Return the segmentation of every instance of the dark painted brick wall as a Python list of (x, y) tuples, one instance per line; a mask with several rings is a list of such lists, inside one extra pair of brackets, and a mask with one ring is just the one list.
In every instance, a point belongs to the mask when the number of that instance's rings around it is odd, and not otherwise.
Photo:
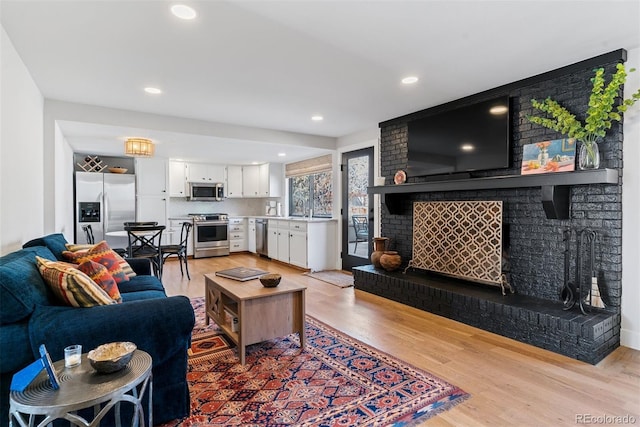
[[(577, 231), (589, 227), (598, 232), (596, 247), (596, 265), (604, 300), (612, 310), (619, 312), (621, 291), (621, 253), (622, 225), (621, 196), (622, 184), (574, 186), (571, 191), (571, 220), (547, 220), (542, 207), (540, 188), (532, 188), (407, 194), (403, 204), (402, 215), (391, 215), (384, 208), (381, 219), (382, 235), (390, 238), (390, 249), (399, 251), (406, 265), (412, 255), (412, 202), (417, 201), (466, 200), (503, 200), (504, 220), (510, 227), (510, 246), (512, 283), (518, 293), (555, 301), (559, 301), (563, 280), (563, 228), (573, 228), (571, 278), (575, 281), (576, 267)], [(509, 90), (512, 106), (512, 168), (473, 173), (473, 177), (520, 174), (523, 145), (551, 139), (563, 138), (560, 134), (529, 122), (525, 116), (535, 113), (530, 102), (531, 98), (542, 99), (551, 96), (575, 113), (586, 111), (591, 88), (593, 66), (558, 77)], [(390, 183), (396, 171), (407, 167), (407, 122), (395, 120), (381, 126), (381, 173)], [(601, 167), (622, 169), (622, 125), (615, 123), (604, 140), (600, 142)], [(424, 182), (428, 178), (408, 176), (408, 182)], [(615, 68), (615, 62), (602, 64), (610, 74)], [(486, 98), (490, 98), (498, 94), (488, 92)], [(578, 119), (584, 119), (583, 115), (577, 114)]]

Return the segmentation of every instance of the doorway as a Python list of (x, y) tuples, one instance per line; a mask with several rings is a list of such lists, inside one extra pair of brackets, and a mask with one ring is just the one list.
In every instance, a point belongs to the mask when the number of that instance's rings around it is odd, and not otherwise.
[(341, 171), (342, 175), (342, 269), (348, 271), (357, 266), (370, 264), (370, 256), (373, 227), (373, 196), (367, 193), (367, 187), (373, 185), (374, 155), (373, 147), (348, 152), (343, 154)]

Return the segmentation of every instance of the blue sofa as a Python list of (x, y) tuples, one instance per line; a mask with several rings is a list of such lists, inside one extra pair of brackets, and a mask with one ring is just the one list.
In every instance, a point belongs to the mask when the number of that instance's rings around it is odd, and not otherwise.
[(186, 379), (187, 367), (187, 352), (195, 320), (193, 310), (188, 298), (181, 296), (167, 297), (162, 284), (151, 272), (150, 263), (145, 259), (127, 259), (137, 276), (118, 285), (123, 303), (85, 308), (64, 306), (58, 302), (38, 272), (35, 255), (52, 260), (63, 260), (62, 253), (67, 242), (62, 234), (53, 234), (27, 242), (21, 250), (0, 257), (0, 349), (1, 425), (8, 425), (9, 387), (13, 374), (38, 358), (38, 346), (44, 343), (54, 361), (62, 359), (64, 346), (81, 343), (84, 352), (108, 342), (130, 341), (153, 357), (153, 423), (159, 423), (187, 416), (190, 410), (189, 390)]

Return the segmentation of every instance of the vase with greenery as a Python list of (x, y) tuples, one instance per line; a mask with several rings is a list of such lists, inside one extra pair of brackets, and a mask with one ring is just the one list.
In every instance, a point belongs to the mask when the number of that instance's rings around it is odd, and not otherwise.
[[(584, 122), (578, 120), (574, 114), (554, 100), (549, 97), (542, 101), (532, 99), (533, 107), (545, 113), (547, 117), (539, 116), (527, 116), (528, 120), (580, 141), (581, 145), (578, 156), (580, 169), (597, 169), (599, 165), (599, 149), (597, 143), (598, 139), (604, 137), (614, 121), (621, 121), (623, 113), (640, 98), (640, 89), (627, 99), (621, 99), (620, 91), (626, 80), (627, 74), (624, 64), (616, 64), (616, 71), (607, 85), (605, 81), (605, 69), (601, 68), (595, 70), (595, 75), (591, 80), (593, 85)], [(630, 73), (636, 69), (630, 69)]]

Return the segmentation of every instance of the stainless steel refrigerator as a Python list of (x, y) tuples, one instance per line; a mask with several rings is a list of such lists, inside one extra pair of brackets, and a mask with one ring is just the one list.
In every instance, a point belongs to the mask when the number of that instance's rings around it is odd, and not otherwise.
[[(135, 197), (135, 175), (131, 174), (97, 173), (89, 172), (75, 172), (75, 191), (76, 221), (75, 234), (77, 243), (87, 243), (82, 226), (90, 223), (96, 243), (105, 239), (111, 248), (127, 248), (128, 240), (124, 231), (124, 222), (135, 221), (136, 202)], [(110, 236), (106, 233), (120, 231), (123, 236)]]

